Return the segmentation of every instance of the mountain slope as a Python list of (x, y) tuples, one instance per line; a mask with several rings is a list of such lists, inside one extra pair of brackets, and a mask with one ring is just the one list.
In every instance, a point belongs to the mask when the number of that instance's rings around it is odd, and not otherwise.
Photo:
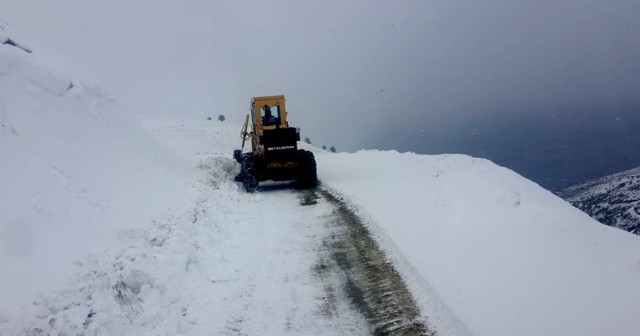
[(0, 21), (0, 262), (3, 266), (3, 284), (0, 288), (0, 311), (11, 311), (34, 300), (40, 291), (47, 291), (60, 286), (74, 269), (73, 262), (84, 259), (88, 253), (100, 253), (115, 241), (117, 232), (124, 227), (134, 227), (147, 221), (148, 216), (164, 208), (182, 187), (186, 173), (176, 155), (151, 141), (128, 115), (118, 108), (110, 96), (91, 80), (90, 76), (65, 57), (40, 47), (37, 43)]
[(635, 168), (630, 170), (573, 185), (557, 193), (561, 197), (600, 222), (607, 225), (639, 235), (640, 235), (640, 168)]

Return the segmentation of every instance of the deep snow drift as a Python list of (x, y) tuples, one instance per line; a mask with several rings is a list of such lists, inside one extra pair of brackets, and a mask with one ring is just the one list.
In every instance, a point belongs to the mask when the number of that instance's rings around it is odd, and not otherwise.
[(118, 230), (148, 223), (148, 216), (165, 209), (183, 188), (185, 170), (173, 154), (149, 140), (142, 130), (114, 104), (109, 95), (92, 82), (89, 76), (62, 56), (43, 50), (33, 41), (0, 22), (0, 264), (2, 268), (2, 280), (0, 288), (0, 312), (13, 310), (34, 300), (39, 291), (49, 291), (60, 286), (74, 269), (73, 262), (85, 259), (89, 252), (101, 252), (112, 244)]

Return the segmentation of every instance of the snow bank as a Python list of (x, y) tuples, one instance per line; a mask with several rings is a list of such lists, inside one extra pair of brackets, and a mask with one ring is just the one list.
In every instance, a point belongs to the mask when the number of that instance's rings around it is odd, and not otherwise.
[(42, 50), (36, 43), (14, 31), (0, 21), (0, 263), (4, 267), (0, 289), (0, 311), (11, 311), (33, 300), (39, 292), (56, 288), (72, 273), (74, 260), (85, 260), (87, 253), (101, 251), (112, 243), (117, 231), (147, 222), (148, 216), (164, 209), (183, 189), (183, 179), (188, 173), (174, 155), (146, 137), (133, 120), (118, 109), (106, 92), (92, 82), (86, 74), (62, 56)]
[(489, 161), (461, 155), (429, 156), (394, 152), (362, 151), (354, 154), (317, 154), (318, 172), (324, 186), (349, 200), (370, 225), (403, 273), (414, 292), (418, 294), (425, 313), (443, 334), (455, 334), (466, 329), (477, 335), (632, 335), (640, 329), (640, 320), (637, 316), (640, 306), (640, 240), (637, 236), (602, 225), (554, 195), (510, 170), (497, 166)]

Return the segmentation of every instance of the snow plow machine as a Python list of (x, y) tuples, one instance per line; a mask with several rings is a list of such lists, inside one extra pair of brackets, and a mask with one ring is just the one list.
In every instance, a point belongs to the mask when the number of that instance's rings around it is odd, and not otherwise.
[[(298, 148), (298, 142), (300, 138), (299, 130), (294, 127), (289, 127), (284, 96), (275, 96), (255, 97), (251, 99), (250, 114), (246, 115), (246, 120), (241, 132), (242, 144), (241, 149), (234, 150), (233, 157), (241, 166), (241, 171), (234, 180), (241, 182), (246, 192), (254, 192), (258, 189), (259, 183), (267, 180), (278, 181), (294, 181), (294, 185), (301, 188), (309, 188), (317, 186), (317, 178), (315, 157), (312, 152)], [(251, 140), (251, 151), (243, 153), (245, 142)], [(251, 127), (249, 130), (249, 121), (251, 117)]]

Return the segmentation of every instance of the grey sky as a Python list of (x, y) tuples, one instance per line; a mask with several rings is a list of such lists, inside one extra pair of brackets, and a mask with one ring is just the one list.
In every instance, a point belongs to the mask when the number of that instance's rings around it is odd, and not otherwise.
[[(404, 0), (382, 1), (207, 1), (201, 0), (153, 2), (104, 0), (82, 1), (23, 0), (4, 5), (1, 14), (6, 21), (82, 64), (129, 109), (136, 112), (180, 113), (202, 117), (225, 113), (228, 120), (240, 122), (252, 95), (286, 94), (292, 122), (317, 145), (335, 146), (340, 150), (371, 148), (409, 150), (421, 153), (458, 152), (484, 156), (544, 183), (546, 177), (556, 180), (547, 186), (557, 186), (558, 179), (572, 179), (570, 172), (586, 165), (562, 166), (559, 172), (544, 174), (560, 169), (553, 159), (542, 159), (531, 153), (566, 152), (602, 165), (603, 158), (593, 154), (593, 145), (612, 149), (635, 138), (640, 102), (640, 1), (566, 0), (542, 1), (450, 1)], [(604, 166), (576, 173), (582, 177), (639, 164), (640, 158), (624, 152)], [(607, 135), (605, 141), (585, 133)]]

